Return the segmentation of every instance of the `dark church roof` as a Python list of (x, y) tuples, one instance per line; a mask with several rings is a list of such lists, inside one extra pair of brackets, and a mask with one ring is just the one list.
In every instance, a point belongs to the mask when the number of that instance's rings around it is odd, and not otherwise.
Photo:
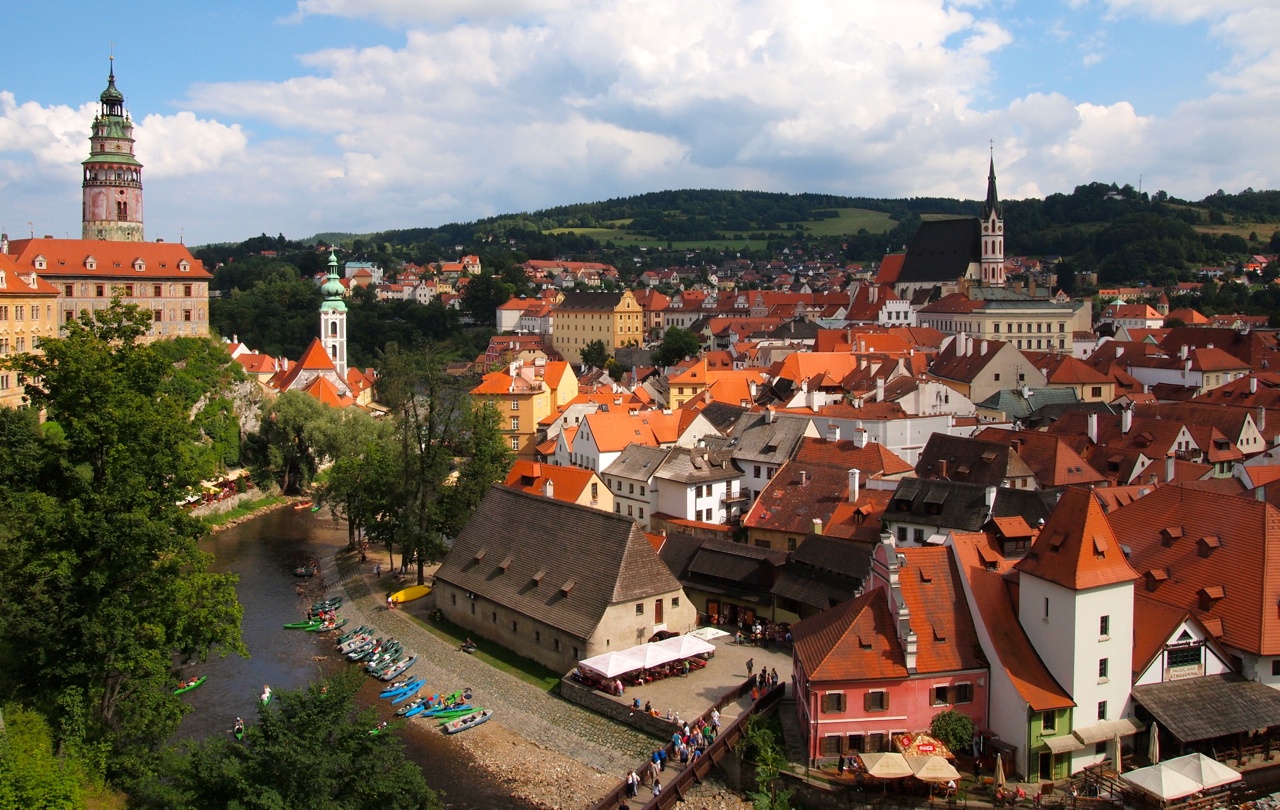
[(909, 246), (898, 281), (902, 283), (953, 282), (965, 276), (970, 264), (981, 261), (980, 222), (976, 217), (923, 221), (919, 230)]

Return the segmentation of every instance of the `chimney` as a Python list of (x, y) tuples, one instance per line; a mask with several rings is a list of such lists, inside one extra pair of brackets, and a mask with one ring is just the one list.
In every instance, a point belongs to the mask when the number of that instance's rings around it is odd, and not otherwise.
[(1179, 348), (1179, 359), (1184, 360), (1188, 359), (1189, 351), (1188, 345), (1184, 344)]
[(1266, 502), (1265, 486), (1258, 486), (1255, 491), (1255, 499), (1261, 502)]
[(1257, 378), (1251, 373), (1249, 381), (1249, 394), (1257, 394)]
[(0, 253), (7, 254), (9, 250), (9, 237), (7, 233), (0, 233)]
[(812, 533), (818, 535), (823, 534), (823, 521), (819, 518), (812, 518)]
[(948, 480), (948, 460), (943, 458), (940, 462), (939, 477), (944, 480)]
[(829, 422), (826, 427), (826, 439), (830, 442), (835, 442), (839, 441), (839, 425), (834, 422)]
[(868, 433), (863, 427), (857, 427), (854, 431), (853, 439), (855, 446), (860, 449), (866, 447), (868, 440)]
[(757, 397), (758, 389), (757, 382), (751, 379), (748, 383), (750, 397), (753, 405)]
[(1121, 414), (1121, 425), (1122, 433), (1127, 435), (1132, 429), (1133, 412), (1131, 407), (1123, 407)]
[(965, 333), (961, 331), (956, 334), (954, 339), (956, 348), (955, 356), (960, 357), (965, 356), (966, 340)]
[(988, 516), (989, 518), (994, 510), (997, 494), (997, 486), (987, 486), (985, 489), (985, 503)]
[[(1255, 421), (1257, 430), (1261, 434), (1265, 430), (1266, 422), (1266, 409), (1262, 406), (1258, 406)], [(1256, 378), (1251, 378), (1251, 384), (1256, 385)]]
[(807, 471), (802, 470), (800, 473), (800, 485), (805, 486), (808, 481), (808, 475)]
[(984, 339), (980, 342), (979, 347), (979, 351), (980, 355), (985, 356), (988, 348), (988, 341)]
[(860, 470), (855, 468), (848, 470), (848, 475), (849, 503), (856, 503), (860, 496)]
[(544, 482), (543, 491), (543, 495), (548, 498), (554, 498), (554, 485), (552, 479), (548, 479)]
[(1165, 482), (1173, 482), (1176, 474), (1176, 459), (1175, 454), (1171, 453), (1166, 456), (1165, 469)]
[(775, 419), (775, 415), (771, 406), (767, 406), (765, 410), (765, 424), (773, 424)]
[(885, 377), (876, 377), (876, 402), (884, 402), (885, 398)]
[(905, 638), (904, 651), (905, 664), (907, 671), (914, 674), (917, 670), (917, 662), (918, 640), (916, 633), (912, 631), (908, 631)]
[(1117, 359), (1123, 355), (1124, 351), (1124, 346), (1117, 346), (1116, 349), (1115, 356)]

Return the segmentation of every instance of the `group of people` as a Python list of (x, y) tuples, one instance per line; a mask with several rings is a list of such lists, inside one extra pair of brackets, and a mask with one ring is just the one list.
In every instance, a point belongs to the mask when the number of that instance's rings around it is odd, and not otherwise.
[(762, 668), (760, 672), (752, 674), (753, 666), (753, 660), (749, 659), (747, 665), (750, 679), (752, 683), (751, 693), (753, 701), (757, 700), (771, 688), (777, 686), (780, 681), (780, 677), (776, 669)]
[[(790, 643), (792, 639), (790, 631), (787, 626), (763, 623), (757, 618), (753, 623), (739, 622), (739, 629), (735, 634), (735, 643), (739, 645), (763, 646), (767, 648), (771, 642), (785, 642)], [(713, 624), (718, 623), (713, 615)]]
[[(654, 796), (661, 795), (660, 773), (664, 772), (668, 760), (674, 758), (685, 766), (704, 755), (707, 749), (716, 738), (720, 729), (720, 714), (714, 707), (706, 719), (700, 717), (692, 723), (680, 721), (678, 713), (668, 710), (667, 718), (680, 727), (672, 733), (670, 754), (665, 746), (653, 751), (648, 762), (639, 775), (633, 768), (625, 778), (627, 798), (636, 798), (643, 783), (649, 782)], [(661, 716), (647, 702), (642, 710), (655, 716)], [(633, 702), (634, 710), (640, 710), (639, 700)]]

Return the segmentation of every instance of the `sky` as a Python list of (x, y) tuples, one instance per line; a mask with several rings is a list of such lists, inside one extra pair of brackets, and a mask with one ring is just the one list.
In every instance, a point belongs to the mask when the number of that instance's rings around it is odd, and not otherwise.
[(1217, 191), (1280, 188), (1276, 136), (1280, 121), (1280, 0), (493, 0), (230, 0), (201, 4), (140, 0), (109, 5), (68, 0), (10, 5), (0, 89), (0, 232), (80, 237), (80, 166), (88, 154), (88, 132), (112, 63), (132, 119), (143, 173), (146, 236), (197, 245), (280, 233), (299, 240), (321, 232), (357, 232), (428, 226), (667, 189), (714, 188), (892, 197), (939, 196), (978, 199), (985, 195), (988, 156), (993, 154), (1002, 198), (1042, 197), (1100, 180), (1195, 200)]

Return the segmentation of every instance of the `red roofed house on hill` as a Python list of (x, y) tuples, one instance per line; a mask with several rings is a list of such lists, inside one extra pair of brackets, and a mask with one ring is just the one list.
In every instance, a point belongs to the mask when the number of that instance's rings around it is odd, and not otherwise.
[[(27, 352), (40, 353), (40, 340), (58, 336), (59, 324), (56, 315), (58, 289), (32, 272), (21, 272), (13, 259), (0, 251), (0, 357), (11, 352)], [(21, 405), (25, 393), (14, 372), (0, 369), (0, 407), (16, 407)]]

